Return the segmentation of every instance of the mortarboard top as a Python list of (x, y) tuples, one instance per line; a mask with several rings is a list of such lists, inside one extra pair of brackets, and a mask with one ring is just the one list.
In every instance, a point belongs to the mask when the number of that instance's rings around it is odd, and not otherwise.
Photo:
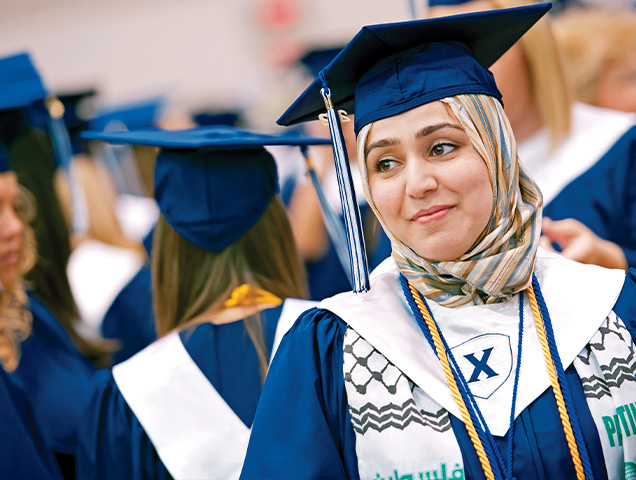
[(330, 140), (302, 135), (268, 135), (226, 126), (211, 126), (178, 131), (152, 129), (123, 132), (83, 132), (82, 138), (120, 144), (132, 144), (161, 147), (155, 167), (154, 191), (159, 209), (175, 231), (192, 243), (207, 250), (221, 251), (248, 231), (262, 215), (278, 188), (276, 165), (273, 158), (263, 147), (267, 145), (303, 145), (328, 144)]
[(101, 131), (107, 128), (126, 129), (131, 130), (155, 127), (160, 117), (165, 106), (165, 100), (160, 96), (128, 103), (98, 108), (89, 123), (89, 129), (93, 131)]
[[(328, 86), (334, 108), (351, 111), (354, 107), (356, 132), (367, 123), (399, 114), (423, 104), (456, 94), (483, 93), (501, 99), (492, 75), (487, 69), (521, 37), (531, 26), (549, 10), (550, 4), (535, 5), (397, 23), (364, 26), (322, 72)], [(326, 110), (321, 91), (323, 84), (320, 77), (311, 84), (278, 120), (278, 124), (287, 126), (314, 119)]]
[[(42, 102), (48, 94), (40, 76), (27, 53), (20, 53), (0, 59), (0, 111), (15, 110), (22, 110), (30, 107), (37, 102)], [(23, 127), (19, 119), (12, 117), (5, 120), (0, 126), (0, 137), (7, 141), (6, 137), (11, 138)], [(4, 145), (0, 144), (0, 173), (10, 171), (8, 156)]]
[(317, 48), (307, 51), (299, 60), (300, 63), (306, 67), (313, 77), (318, 76), (319, 72), (326, 66), (336, 57), (343, 47), (339, 46), (340, 47)]
[(34, 102), (43, 100), (47, 97), (48, 93), (30, 57), (27, 53), (21, 53), (0, 59), (0, 110), (6, 110), (22, 108), (27, 106)]

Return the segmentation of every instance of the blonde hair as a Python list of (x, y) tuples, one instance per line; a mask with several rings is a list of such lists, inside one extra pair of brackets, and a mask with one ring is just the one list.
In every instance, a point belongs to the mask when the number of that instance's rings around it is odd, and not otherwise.
[[(282, 299), (289, 297), (307, 298), (307, 289), (305, 276), (288, 219), (280, 198), (276, 196), (272, 200), (258, 222), (243, 236), (220, 252), (213, 252), (194, 245), (175, 232), (162, 214), (159, 219), (155, 230), (152, 254), (153, 301), (158, 335), (162, 336), (175, 329), (183, 329), (193, 325), (195, 319), (204, 313), (217, 310), (230, 295), (233, 290), (243, 284), (267, 290)], [(245, 326), (258, 354), (263, 378), (267, 369), (268, 359), (259, 314), (245, 320)]]
[[(555, 38), (553, 32), (551, 20), (546, 16), (539, 20), (520, 40), (530, 73), (534, 96), (543, 120), (550, 132), (551, 142), (553, 148), (569, 134), (571, 126), (571, 112), (574, 96), (565, 69), (563, 55)], [(506, 8), (539, 3), (531, 0), (490, 0), (495, 8)]]
[(587, 103), (594, 104), (600, 79), (609, 63), (623, 58), (636, 51), (636, 13), (632, 11), (613, 12), (589, 9), (574, 9), (565, 11), (554, 23), (555, 36), (563, 51), (568, 73), (572, 82), (577, 99)]
[[(23, 282), (19, 281), (14, 285), (0, 290), (0, 363), (6, 372), (12, 372), (18, 367), (20, 356), (20, 343), (28, 338), (32, 330), (32, 316), (28, 307), (28, 299)], [(24, 276), (35, 264), (37, 254), (35, 236), (29, 222), (35, 217), (35, 201), (29, 191), (21, 186), (16, 207), (16, 213), (23, 223), (22, 242), (17, 267), (20, 278)]]
[[(72, 167), (73, 173), (82, 187), (87, 209), (89, 221), (88, 237), (106, 244), (135, 250), (142, 252), (142, 246), (125, 235), (114, 210), (117, 194), (115, 188), (112, 184), (108, 175), (92, 158), (85, 155), (74, 156)], [(61, 169), (56, 172), (55, 184), (63, 209), (66, 219), (69, 224), (72, 210), (68, 181)]]

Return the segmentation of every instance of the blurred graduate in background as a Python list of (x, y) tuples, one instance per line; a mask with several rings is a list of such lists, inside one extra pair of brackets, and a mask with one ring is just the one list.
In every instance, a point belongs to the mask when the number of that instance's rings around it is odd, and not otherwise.
[[(78, 319), (77, 313), (65, 274), (66, 261), (69, 250), (69, 232), (53, 188), (54, 157), (51, 145), (60, 140), (33, 127), (31, 121), (38, 126), (49, 115), (43, 103), (48, 94), (27, 53), (23, 53), (0, 59), (0, 138), (5, 146), (9, 165), (13, 168), (19, 182), (23, 183), (33, 195), (30, 202), (20, 202), (21, 207), (29, 206), (21, 214), (34, 220), (35, 240), (27, 235), (24, 247), (35, 263), (33, 276), (27, 274), (26, 283), (22, 283), (23, 270), (13, 283), (27, 293), (14, 299), (15, 314), (29, 319), (28, 328), (21, 334), (17, 329), (15, 341), (19, 341), (20, 362), (11, 366), (11, 377), (26, 393), (32, 404), (35, 420), (41, 425), (49, 448), (54, 452), (66, 478), (73, 478), (75, 474), (75, 461), (76, 433), (80, 414), (88, 399), (86, 387), (95, 367), (78, 351), (78, 345), (86, 355), (97, 360), (104, 359), (105, 351), (82, 339), (76, 331)], [(16, 254), (13, 249), (3, 255), (10, 268)], [(59, 322), (52, 311), (58, 311), (64, 320)]]
[(80, 478), (233, 478), (240, 471), (253, 417), (275, 344), (301, 312), (313, 303), (299, 300), (307, 296), (305, 277), (287, 216), (279, 196), (276, 164), (263, 145), (304, 145), (329, 141), (303, 136), (267, 136), (219, 126), (177, 131), (153, 130), (122, 132), (85, 133), (85, 137), (120, 144), (134, 144), (161, 147), (156, 161), (154, 191), (161, 214), (154, 233), (152, 252), (153, 299), (159, 340), (128, 360), (95, 376), (93, 398), (85, 417), (79, 456)]
[(564, 54), (567, 74), (571, 80), (577, 100), (596, 106), (636, 113), (636, 10), (612, 11), (593, 9), (569, 9), (554, 21), (555, 36)]
[(35, 236), (29, 224), (34, 214), (35, 208), (32, 197), (28, 191), (19, 185), (16, 175), (10, 168), (4, 146), (0, 142), (0, 366), (0, 437), (3, 445), (0, 455), (0, 474), (1, 478), (29, 479), (33, 478), (52, 479), (62, 478), (54, 457), (50, 442), (45, 436), (26, 394), (15, 378), (10, 378), (7, 374), (15, 371), (21, 361), (21, 344), (27, 340), (32, 333), (34, 319), (28, 308), (29, 299), (22, 278), (34, 264), (36, 255)]
[[(520, 158), (537, 182), (545, 199), (542, 246), (557, 249), (574, 260), (614, 268), (636, 267), (636, 122), (632, 115), (573, 102), (573, 95), (559, 46), (553, 35), (550, 18), (543, 18), (514, 46), (490, 68), (502, 93), (504, 105), (516, 137)], [(430, 16), (440, 16), (537, 3), (527, 0), (430, 0)]]
[[(113, 364), (123, 361), (156, 339), (151, 300), (150, 273), (148, 259), (153, 227), (159, 214), (152, 193), (152, 174), (155, 152), (146, 147), (114, 146), (106, 144), (93, 144), (90, 150), (87, 142), (81, 141), (83, 153), (73, 159), (86, 199), (88, 218), (88, 230), (73, 252), (69, 261), (69, 278), (88, 334), (101, 335), (117, 342), (112, 355)], [(85, 123), (84, 128), (100, 131), (123, 131), (156, 126), (161, 116), (163, 100), (155, 97), (134, 102), (98, 109)]]

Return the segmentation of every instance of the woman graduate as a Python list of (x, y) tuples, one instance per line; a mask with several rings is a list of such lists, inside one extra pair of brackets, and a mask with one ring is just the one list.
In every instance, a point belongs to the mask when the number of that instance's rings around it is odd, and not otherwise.
[(7, 373), (14, 372), (20, 363), (21, 345), (31, 334), (34, 319), (27, 307), (29, 301), (22, 277), (35, 263), (35, 249), (34, 234), (27, 222), (33, 211), (32, 200), (29, 193), (19, 185), (16, 174), (10, 168), (5, 148), (0, 143), (0, 365), (0, 440), (2, 444), (0, 451), (0, 477), (19, 479), (40, 478), (44, 479), (61, 477), (52, 452), (25, 393)]
[[(64, 257), (68, 243), (67, 229), (53, 190), (53, 159), (49, 137), (36, 132), (28, 120), (34, 111), (42, 111), (44, 101), (48, 93), (28, 54), (22, 53), (0, 59), (0, 85), (0, 140), (4, 145), (11, 174), (28, 189), (31, 208), (24, 212), (32, 223), (34, 236), (31, 255), (35, 263), (32, 269), (21, 272), (27, 278), (20, 277), (19, 282), (26, 295), (18, 302), (20, 314), (32, 319), (28, 331), (20, 340), (20, 362), (11, 369), (11, 379), (24, 390), (32, 405), (35, 418), (41, 426), (66, 478), (75, 478), (75, 453), (79, 415), (89, 397), (87, 385), (96, 368), (79, 352), (82, 345), (85, 353), (97, 353), (99, 349), (80, 339), (71, 320), (75, 310), (64, 270), (65, 263), (56, 257)], [(10, 268), (14, 251), (9, 249), (0, 260), (0, 268)], [(61, 320), (51, 312), (54, 307), (65, 319)], [(38, 237), (41, 245), (36, 245)]]
[(87, 133), (85, 138), (161, 147), (155, 169), (155, 196), (161, 213), (155, 231), (152, 250), (153, 297), (159, 340), (124, 362), (96, 377), (92, 404), (83, 429), (78, 465), (79, 478), (238, 478), (250, 430), (275, 339), (312, 303), (296, 299), (306, 297), (305, 279), (285, 211), (277, 193), (277, 172), (274, 160), (262, 145), (298, 145), (330, 142), (305, 136), (275, 137), (219, 126), (179, 131), (150, 130), (133, 132)]
[[(516, 138), (519, 156), (540, 188), (544, 199), (542, 230), (542, 246), (559, 249), (564, 255), (578, 261), (613, 268), (636, 267), (636, 123), (635, 115), (572, 101), (573, 94), (562, 50), (555, 39), (550, 19), (544, 18), (490, 68), (501, 92), (505, 110)], [(533, 0), (430, 0), (428, 13), (432, 16), (442, 16), (537, 3)], [(586, 33), (598, 49), (603, 40), (595, 38), (595, 32), (588, 28)], [(624, 106), (630, 101), (625, 96)], [(586, 53), (589, 60), (594, 55)]]
[(517, 157), (515, 143), (493, 78), (487, 68), (550, 8), (543, 5), (363, 28), (278, 122), (286, 125), (309, 118), (321, 110), (320, 89), (335, 108), (354, 107), (360, 168), (367, 197), (393, 244), (392, 256), (373, 271), (368, 292), (340, 294), (305, 312), (282, 340), (261, 396), (241, 478), (497, 479), (618, 478), (622, 471), (632, 473), (636, 463), (634, 351), (635, 283), (625, 272), (580, 264), (539, 248), (542, 195)]

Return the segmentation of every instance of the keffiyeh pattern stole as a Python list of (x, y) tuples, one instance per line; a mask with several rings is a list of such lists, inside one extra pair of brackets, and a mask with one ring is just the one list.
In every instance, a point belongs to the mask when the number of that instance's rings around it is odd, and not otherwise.
[(392, 256), (401, 272), (426, 298), (448, 307), (454, 307), (471, 304), (489, 304), (508, 300), (513, 294), (525, 290), (531, 283), (535, 256), (540, 234), (542, 198), (541, 192), (517, 157), (516, 145), (511, 127), (500, 103), (490, 96), (478, 94), (465, 94), (439, 100), (449, 106), (462, 125), (473, 146), (485, 161), (490, 175), (494, 199), (493, 210), (489, 224), (473, 246), (464, 255), (453, 261), (433, 262), (426, 261), (400, 240), (388, 229), (371, 198), (364, 149), (371, 124), (364, 126), (358, 136), (358, 155), (365, 193), (370, 204), (392, 242)]

